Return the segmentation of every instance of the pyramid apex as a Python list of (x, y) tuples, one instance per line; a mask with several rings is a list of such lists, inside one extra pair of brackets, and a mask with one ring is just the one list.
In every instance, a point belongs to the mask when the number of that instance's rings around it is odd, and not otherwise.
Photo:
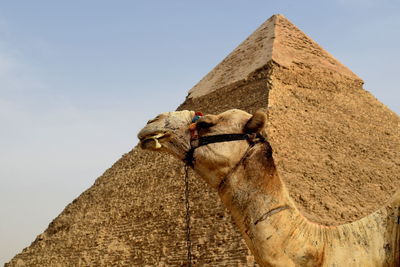
[(310, 67), (322, 68), (328, 71), (339, 73), (352, 79), (362, 81), (360, 78), (321, 47), (292, 23), (283, 14), (275, 14), (267, 20), (220, 63), (189, 91), (188, 98), (195, 98), (210, 93), (231, 83), (246, 80), (253, 71), (262, 68), (272, 61), (280, 65), (287, 67), (300, 64)]
[(277, 17), (282, 18), (287, 18), (282, 14), (278, 14), (280, 13), (276, 14), (275, 14), (270, 17), (273, 18), (279, 18)]

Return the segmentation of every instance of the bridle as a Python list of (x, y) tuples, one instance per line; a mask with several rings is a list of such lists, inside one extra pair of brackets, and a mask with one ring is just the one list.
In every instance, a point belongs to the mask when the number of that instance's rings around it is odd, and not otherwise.
[[(230, 175), (240, 166), (248, 155), (251, 149), (255, 144), (260, 143), (267, 143), (267, 141), (261, 134), (257, 133), (249, 134), (251, 133), (240, 133), (224, 134), (205, 136), (198, 137), (197, 132), (195, 135), (191, 131), (190, 138), (190, 148), (186, 153), (184, 158), (185, 166), (185, 210), (186, 232), (187, 254), (187, 266), (192, 267), (192, 247), (190, 235), (190, 218), (189, 195), (189, 177), (188, 166), (194, 168), (195, 163), (195, 159), (194, 154), (196, 149), (200, 147), (215, 143), (229, 142), (233, 141), (246, 140), (249, 145), (246, 151), (242, 157), (239, 161), (223, 178), (218, 187), (219, 191), (225, 184)], [(195, 124), (198, 119), (202, 116), (202, 113), (196, 112), (191, 125)], [(190, 128), (195, 129), (195, 127), (188, 127)]]
[(190, 139), (190, 149), (186, 153), (184, 160), (185, 163), (191, 167), (194, 167), (195, 161), (194, 153), (197, 148), (207, 145), (215, 143), (228, 142), (234, 141), (245, 140), (249, 143), (249, 146), (254, 146), (254, 144), (262, 142), (266, 142), (266, 140), (263, 136), (259, 134), (237, 133), (231, 134), (224, 134), (205, 136), (199, 137), (195, 139)]

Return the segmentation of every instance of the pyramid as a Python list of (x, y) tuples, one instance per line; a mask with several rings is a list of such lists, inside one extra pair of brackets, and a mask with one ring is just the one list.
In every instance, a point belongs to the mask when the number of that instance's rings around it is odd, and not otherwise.
[[(315, 222), (328, 225), (340, 224), (356, 220), (363, 217), (380, 207), (400, 186), (400, 121), (399, 117), (362, 88), (363, 81), (281, 15), (273, 15), (197, 84), (190, 91), (185, 101), (177, 108), (202, 111), (206, 113), (216, 113), (233, 108), (238, 108), (251, 112), (261, 108), (268, 110), (269, 118), (267, 132), (278, 172), (303, 215)], [(31, 245), (13, 258), (7, 266), (185, 266), (187, 262), (186, 256), (183, 164), (167, 155), (148, 152), (134, 148), (97, 179), (93, 186), (83, 193), (68, 206)], [(254, 261), (228, 214), (220, 203), (216, 192), (208, 188), (200, 178), (191, 172), (190, 184), (191, 224), (193, 259), (194, 266), (255, 266)]]

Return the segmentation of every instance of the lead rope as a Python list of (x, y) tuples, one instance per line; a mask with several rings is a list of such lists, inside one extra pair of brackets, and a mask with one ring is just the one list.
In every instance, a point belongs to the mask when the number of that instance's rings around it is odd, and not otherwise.
[(184, 167), (185, 171), (185, 209), (186, 229), (186, 234), (187, 254), (187, 266), (190, 267), (192, 266), (192, 247), (190, 235), (190, 215), (189, 196), (189, 178), (188, 171), (189, 173), (189, 168), (187, 164), (186, 163)]
[[(188, 267), (192, 267), (192, 247), (190, 229), (190, 219), (189, 186), (189, 165), (190, 165), (192, 161), (191, 159), (189, 164), (188, 161), (188, 155), (186, 155), (185, 160), (186, 162), (184, 167), (185, 173), (185, 178), (184, 176), (185, 184), (185, 209), (186, 229), (186, 233), (187, 255), (187, 265)], [(194, 151), (191, 146), (191, 142), (194, 137), (195, 137), (196, 133), (196, 122), (204, 115), (200, 112), (195, 112), (195, 116), (192, 120), (192, 122), (189, 126), (190, 136), (190, 148), (189, 150), (191, 154), (190, 158), (194, 157), (193, 156)]]

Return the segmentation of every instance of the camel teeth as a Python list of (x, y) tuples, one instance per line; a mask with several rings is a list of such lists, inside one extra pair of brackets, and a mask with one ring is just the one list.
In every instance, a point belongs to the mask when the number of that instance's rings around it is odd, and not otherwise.
[(144, 142), (146, 140), (151, 140), (151, 139), (155, 140), (164, 136), (166, 134), (162, 133), (157, 133), (159, 134), (154, 135), (144, 138)]
[(159, 141), (158, 138), (160, 138), (166, 135), (164, 134), (166, 133), (158, 133), (158, 134), (151, 136), (148, 137), (144, 139), (144, 141), (147, 140), (154, 140), (155, 143), (154, 148), (156, 149), (160, 149), (162, 146)]
[(160, 133), (152, 137), (155, 139), (157, 139), (164, 136), (166, 134), (162, 133)]
[(155, 149), (160, 149), (162, 146), (159, 142), (157, 138), (154, 138), (155, 144)]

